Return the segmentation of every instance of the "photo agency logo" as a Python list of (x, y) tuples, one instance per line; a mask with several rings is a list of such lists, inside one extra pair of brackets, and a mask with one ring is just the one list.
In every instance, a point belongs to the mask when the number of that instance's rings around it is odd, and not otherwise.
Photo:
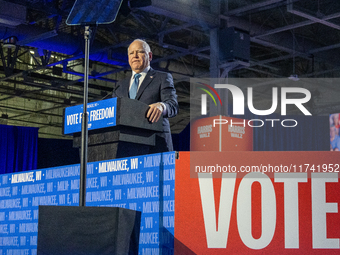
[[(259, 116), (268, 116), (277, 113), (276, 116), (287, 116), (287, 108), (290, 107), (298, 111), (298, 114), (308, 116), (312, 115), (310, 111), (305, 106), (311, 101), (311, 93), (308, 89), (301, 87), (286, 87), (282, 86), (272, 87), (264, 93), (267, 95), (267, 104), (271, 106), (264, 109), (259, 109), (255, 105), (254, 88), (250, 86), (244, 87), (243, 88), (246, 92), (246, 97), (241, 88), (232, 84), (215, 84), (211, 86), (206, 83), (200, 82), (195, 82), (195, 90), (198, 89), (202, 91), (200, 95), (200, 110), (201, 116), (208, 116), (208, 97), (208, 95), (214, 104), (210, 103), (209, 108), (215, 107), (219, 106), (221, 110), (224, 106), (228, 107), (228, 102), (223, 102), (220, 96), (227, 92), (227, 97), (223, 97), (226, 101), (230, 94), (232, 101), (232, 109), (231, 114), (234, 116), (245, 118), (243, 121), (234, 122), (219, 118), (213, 119), (213, 126), (228, 124), (232, 126), (235, 125), (239, 125), (248, 126), (256, 128), (262, 127), (267, 123), (274, 127), (276, 123), (284, 127), (295, 127), (298, 125), (298, 121), (293, 118), (270, 118), (246, 119), (245, 116), (245, 109), (248, 109), (251, 114)], [(257, 96), (257, 100), (264, 99), (260, 96)], [(219, 116), (224, 114), (215, 114)], [(220, 103), (217, 102), (216, 97)]]
[[(214, 96), (216, 96), (218, 99), (221, 106), (223, 106), (223, 104), (221, 99), (219, 95), (215, 89), (209, 85), (201, 82), (197, 82), (202, 86), (198, 87), (198, 88), (207, 93), (205, 94), (201, 94), (201, 115), (207, 115), (207, 98), (207, 94), (209, 95), (210, 97), (213, 101), (216, 107), (217, 105), (217, 103)], [(210, 90), (214, 93), (214, 95), (211, 92), (209, 90)], [(207, 88), (202, 88), (202, 87), (206, 87)]]

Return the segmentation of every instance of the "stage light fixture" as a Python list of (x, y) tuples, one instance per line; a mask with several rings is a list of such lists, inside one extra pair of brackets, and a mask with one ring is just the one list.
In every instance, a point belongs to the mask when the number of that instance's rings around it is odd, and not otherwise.
[(17, 37), (13, 36), (11, 36), (3, 40), (3, 47), (6, 48), (15, 48), (18, 40)]

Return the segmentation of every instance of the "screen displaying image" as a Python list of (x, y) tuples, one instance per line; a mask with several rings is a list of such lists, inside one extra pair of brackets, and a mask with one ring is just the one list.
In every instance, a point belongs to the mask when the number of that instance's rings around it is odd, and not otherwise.
[(333, 151), (339, 151), (340, 149), (340, 139), (339, 135), (340, 119), (340, 113), (335, 113), (330, 115), (330, 150)]

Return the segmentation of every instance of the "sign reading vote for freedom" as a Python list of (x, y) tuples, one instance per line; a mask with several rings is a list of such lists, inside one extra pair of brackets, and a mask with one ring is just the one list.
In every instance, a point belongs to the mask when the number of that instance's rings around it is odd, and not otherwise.
[[(116, 125), (116, 116), (117, 98), (112, 98), (104, 100), (90, 103), (87, 105), (88, 113), (88, 130), (103, 128)], [(69, 107), (65, 109), (64, 126), (64, 134), (70, 134), (78, 132), (81, 132), (81, 127), (83, 111), (83, 105), (78, 105), (76, 106)]]

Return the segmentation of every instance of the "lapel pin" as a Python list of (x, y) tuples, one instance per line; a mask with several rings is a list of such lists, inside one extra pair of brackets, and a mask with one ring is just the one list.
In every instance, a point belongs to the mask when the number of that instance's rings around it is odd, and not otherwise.
[(151, 80), (153, 77), (154, 76), (150, 76)]

